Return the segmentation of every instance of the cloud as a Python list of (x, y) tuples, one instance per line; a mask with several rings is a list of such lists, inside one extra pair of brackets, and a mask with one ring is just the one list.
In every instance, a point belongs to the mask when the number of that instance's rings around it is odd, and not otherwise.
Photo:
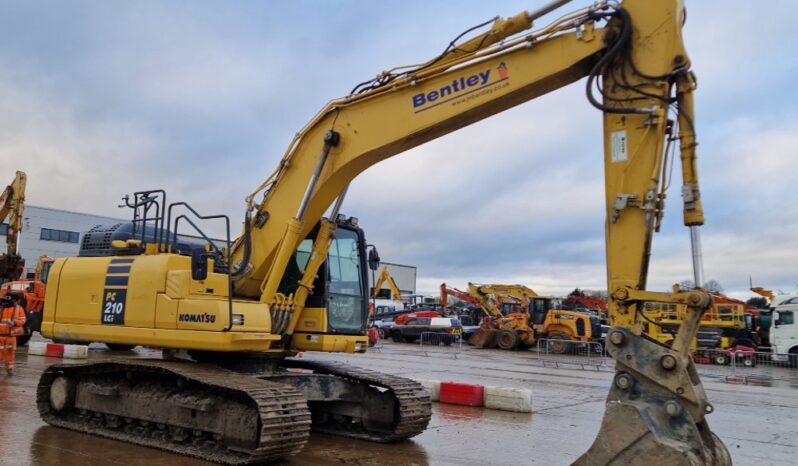
[[(238, 4), (234, 7), (211, 2), (129, 3), (78, 2), (67, 5), (31, 2), (0, 5), (0, 142), (0, 160), (10, 173), (19, 168), (29, 172), (29, 203), (117, 216), (120, 195), (143, 188), (166, 187), (171, 200), (186, 199), (204, 212), (227, 212), (238, 225), (245, 196), (271, 172), (293, 136), (326, 101), (346, 94), (355, 84), (396, 65), (421, 62), (436, 54), (461, 31), (498, 14), (508, 16), (543, 3), (516, 1), (497, 6), (488, 2), (467, 2), (454, 9), (449, 2), (417, 2), (400, 9), (391, 4), (294, 2), (282, 5)], [(461, 288), (468, 281), (524, 283), (543, 293), (564, 293), (576, 287), (601, 289), (605, 280), (602, 131), (600, 113), (585, 102), (583, 81), (431, 142), (372, 167), (353, 182), (343, 210), (358, 217), (386, 260), (419, 266), (419, 290), (434, 291), (441, 280)], [(798, 62), (790, 41), (792, 1), (771, 2), (766, 10), (758, 5), (690, 1), (685, 37), (699, 81), (696, 122), (699, 134), (699, 159), (708, 224), (703, 228), (706, 277), (718, 279), (730, 292), (744, 294), (749, 273), (760, 284), (784, 289), (794, 287), (798, 189), (791, 178), (797, 167), (794, 147), (798, 147), (798, 94), (793, 89)], [(655, 237), (649, 286), (660, 290), (691, 276), (688, 235), (681, 222), (678, 173), (671, 189), (663, 232)]]

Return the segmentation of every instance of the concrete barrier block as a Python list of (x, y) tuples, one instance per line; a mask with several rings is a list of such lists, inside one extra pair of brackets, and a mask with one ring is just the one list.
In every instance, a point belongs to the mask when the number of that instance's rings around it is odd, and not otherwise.
[(430, 395), (430, 400), (436, 402), (440, 400), (440, 382), (433, 380), (421, 379), (415, 381), (417, 382), (426, 388)]
[(30, 355), (39, 355), (43, 356), (46, 355), (47, 349), (47, 342), (29, 342), (27, 354)]
[(63, 358), (80, 359), (86, 359), (88, 356), (88, 346), (84, 345), (65, 345)]
[(532, 390), (525, 389), (485, 386), (485, 407), (492, 409), (524, 413), (532, 413)]

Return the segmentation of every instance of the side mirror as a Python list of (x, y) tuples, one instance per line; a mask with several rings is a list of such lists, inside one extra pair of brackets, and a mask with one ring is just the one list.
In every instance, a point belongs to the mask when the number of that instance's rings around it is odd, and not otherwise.
[(372, 246), (368, 254), (368, 267), (373, 271), (378, 270), (380, 263), (380, 259), (378, 251), (377, 252), (376, 247)]
[(208, 274), (208, 268), (207, 253), (202, 250), (196, 249), (192, 251), (191, 262), (192, 279), (194, 280), (201, 281), (206, 279)]

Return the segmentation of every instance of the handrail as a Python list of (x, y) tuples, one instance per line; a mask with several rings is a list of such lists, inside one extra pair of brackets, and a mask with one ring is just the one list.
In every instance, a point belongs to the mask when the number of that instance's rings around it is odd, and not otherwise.
[[(232, 330), (233, 320), (233, 286), (231, 260), (230, 220), (228, 216), (223, 214), (211, 215), (201, 215), (192, 207), (188, 203), (180, 201), (170, 204), (167, 210), (167, 227), (171, 227), (172, 212), (172, 208), (183, 207), (200, 220), (212, 220), (223, 219), (225, 223), (226, 243), (224, 255), (216, 245), (185, 213), (175, 217), (174, 225), (171, 238), (167, 236), (166, 243), (163, 247), (164, 251), (169, 253), (171, 244), (177, 245), (178, 233), (178, 228), (181, 220), (185, 220), (202, 238), (206, 240), (219, 256), (223, 256), (225, 261), (225, 272), (227, 276), (228, 290), (228, 326), (222, 331), (226, 332)], [(159, 250), (162, 248), (159, 242)]]

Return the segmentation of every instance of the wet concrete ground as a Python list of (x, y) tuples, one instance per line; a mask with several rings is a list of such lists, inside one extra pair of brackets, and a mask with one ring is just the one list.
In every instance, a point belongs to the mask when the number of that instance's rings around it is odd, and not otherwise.
[[(385, 445), (314, 434), (302, 453), (281, 464), (288, 465), (516, 465), (521, 464), (568, 465), (590, 446), (601, 421), (605, 396), (612, 376), (611, 372), (547, 367), (534, 364), (529, 353), (463, 348), (455, 360), (451, 352), (424, 353), (415, 345), (386, 343), (380, 351), (360, 355), (306, 353), (307, 358), (343, 361), (407, 377), (532, 388), (534, 410), (533, 414), (520, 414), (473, 408), (434, 404), (432, 421), (427, 431), (411, 440), (397, 444)], [(50, 427), (40, 421), (34, 402), (36, 384), (42, 369), (60, 359), (26, 355), (22, 348), (17, 358), (17, 374), (12, 378), (0, 377), (0, 443), (6, 453), (0, 455), (0, 464), (53, 466), (134, 465), (198, 465), (211, 464), (168, 453)], [(784, 386), (765, 387), (728, 384), (709, 379), (704, 382), (716, 412), (709, 417), (712, 428), (725, 442), (736, 465), (790, 465), (798, 455), (798, 389)], [(146, 357), (158, 354), (140, 348), (134, 353), (115, 353), (103, 350), (101, 345), (93, 345), (90, 358)]]

